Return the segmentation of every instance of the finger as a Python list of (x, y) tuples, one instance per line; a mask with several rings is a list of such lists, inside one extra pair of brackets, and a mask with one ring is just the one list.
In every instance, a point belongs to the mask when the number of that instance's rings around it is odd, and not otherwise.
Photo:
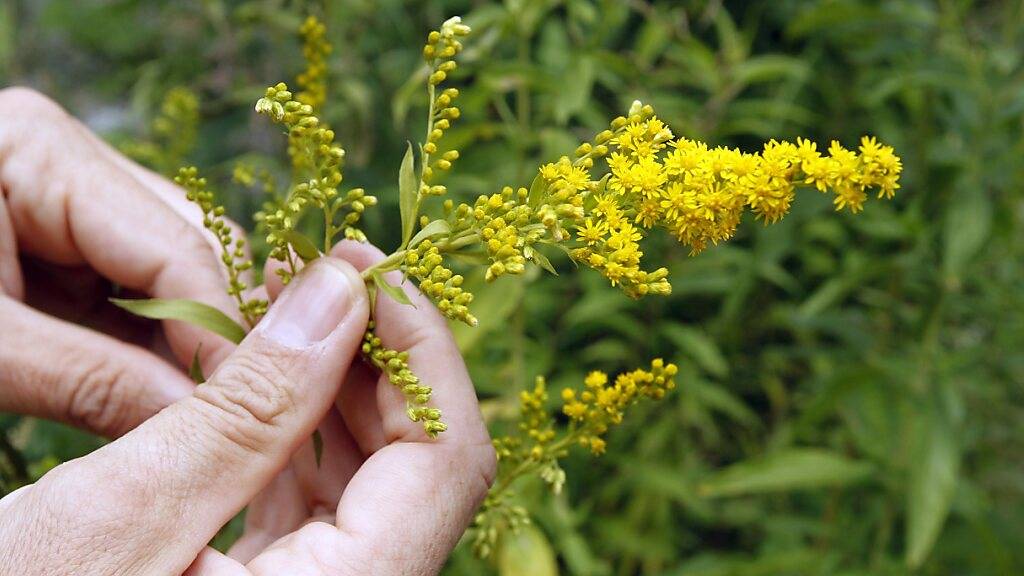
[(275, 541), (300, 527), (309, 515), (304, 494), (293, 469), (289, 466), (276, 476), (271, 483), (262, 490), (247, 507), (244, 530), (241, 536), (229, 550), (227, 556), (243, 564), (248, 562)]
[(182, 576), (251, 576), (251, 573), (246, 569), (242, 563), (209, 547), (207, 547), (199, 554), (188, 569)]
[[(396, 271), (386, 275), (386, 279), (393, 285), (402, 287), (414, 306), (403, 305), (382, 293), (378, 296), (374, 317), (377, 326), (375, 331), (387, 348), (410, 352), (410, 366), (423, 383), (433, 388), (431, 403), (442, 410), (443, 418), (451, 433), (443, 433), (430, 442), (489, 443), (489, 437), (480, 414), (475, 392), (460, 353), (445, 320), (430, 301)], [(378, 397), (383, 427), (388, 443), (399, 440), (424, 441), (428, 439), (420, 424), (410, 421), (405, 414), (405, 397), (399, 390), (381, 380)], [(343, 241), (334, 248), (333, 255), (348, 261), (357, 269), (363, 269), (384, 258), (384, 254), (371, 245), (348, 241)]]
[[(202, 232), (214, 253), (220, 253), (222, 247), (215, 235), (207, 233), (202, 223), (204, 216), (200, 208), (195, 204), (187, 199), (181, 188), (165, 177), (129, 159), (94, 134), (79, 122), (74, 121), (75, 126), (83, 137), (88, 138), (105, 158), (129, 174), (145, 186), (188, 222)], [(228, 217), (223, 220), (231, 229), (234, 238), (247, 238), (247, 231)], [(247, 241), (243, 248), (244, 259), (251, 259), (251, 251)], [(251, 269), (241, 273), (247, 282), (251, 276)]]
[(306, 443), (293, 458), (293, 466), (304, 497), (306, 507), (312, 516), (329, 515), (333, 517), (339, 500), (347, 484), (362, 464), (365, 458), (346, 426), (340, 414), (332, 408), (318, 427), (322, 444), (320, 457), (318, 461), (312, 441)]
[[(87, 138), (82, 138), (65, 112), (44, 97), (25, 89), (0, 90), (0, 146), (7, 151), (0, 164), (0, 186), (6, 195), (10, 218), (20, 250), (59, 265), (87, 264), (114, 283), (161, 298), (183, 298), (203, 301), (237, 317), (232, 301), (227, 296), (221, 267), (203, 235), (153, 194), (130, 174), (107, 160)], [(209, 370), (232, 349), (226, 340), (180, 322), (165, 322), (171, 346), (182, 363), (189, 362), (201, 342), (204, 367)]]
[[(32, 549), (41, 559), (75, 558), (67, 547), (78, 542), (115, 542), (119, 545), (91, 551), (87, 558), (107, 567), (106, 573), (182, 573), (217, 531), (279, 473), (330, 407), (340, 383), (358, 349), (368, 316), (368, 301), (361, 277), (345, 262), (323, 258), (299, 274), (264, 319), (193, 395), (160, 412), (124, 437), (79, 460), (57, 468), (14, 504), (13, 516), (27, 518), (17, 529), (0, 521), (0, 540), (17, 549)], [(78, 565), (75, 573), (91, 573), (89, 567)], [(39, 533), (56, 530), (61, 539)], [(82, 493), (91, 495), (87, 502), (78, 498)]]
[[(321, 443), (319, 456), (312, 440), (306, 442), (292, 459), (292, 467), (303, 502), (302, 510), (309, 516), (328, 515), (332, 517), (345, 486), (366, 458), (353, 438), (339, 412), (331, 409), (317, 427)], [(271, 282), (266, 293), (271, 302), (275, 301), (283, 286), (278, 282)], [(347, 387), (354, 369), (362, 365), (355, 361), (343, 388)], [(277, 537), (284, 536), (283, 532), (278, 532)], [(345, 395), (341, 392), (339, 399)]]
[(24, 286), (17, 254), (17, 247), (13, 227), (8, 214), (2, 185), (0, 185), (0, 294), (6, 293), (10, 297), (21, 300), (24, 296)]
[[(404, 306), (384, 297), (378, 299), (375, 314), (378, 332), (387, 347), (410, 351), (410, 367), (427, 383), (434, 387), (433, 403), (441, 409), (450, 428), (436, 440), (424, 439), (421, 427), (404, 419), (404, 400), (382, 378), (377, 387), (384, 433), (391, 443), (371, 455), (348, 484), (339, 503), (335, 529), (317, 522), (278, 542), (247, 565), (257, 575), (278, 574), (292, 566), (304, 566), (295, 559), (321, 567), (319, 574), (377, 573), (430, 574), (438, 571), (465, 529), (494, 478), (496, 462), (464, 364), (442, 318), (424, 298), (408, 285), (405, 289), (417, 307)], [(382, 258), (380, 252), (368, 246), (345, 242), (332, 253), (360, 268)], [(396, 527), (400, 527), (401, 538), (395, 538)], [(402, 280), (397, 277), (389, 279), (396, 285)], [(427, 547), (408, 543), (430, 543)]]
[(0, 318), (4, 318), (4, 330), (0, 331), (0, 390), (0, 411), (31, 415), (75, 425), (108, 437), (120, 436), (168, 405), (191, 394), (194, 386), (182, 373), (153, 354), (115, 339), (45, 315), (15, 300), (0, 295)]

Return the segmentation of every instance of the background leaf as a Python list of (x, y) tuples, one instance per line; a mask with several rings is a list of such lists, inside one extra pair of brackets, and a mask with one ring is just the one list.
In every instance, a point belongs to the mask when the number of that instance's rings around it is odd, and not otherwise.
[(836, 486), (862, 481), (872, 473), (872, 466), (868, 463), (850, 459), (842, 455), (822, 449), (802, 448), (789, 448), (755, 459), (736, 463), (712, 475), (700, 484), (700, 494), (707, 497), (720, 497)]

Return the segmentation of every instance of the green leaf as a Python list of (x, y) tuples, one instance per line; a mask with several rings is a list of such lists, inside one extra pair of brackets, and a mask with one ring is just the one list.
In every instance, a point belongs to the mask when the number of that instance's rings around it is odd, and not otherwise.
[(556, 93), (554, 112), (557, 123), (563, 125), (572, 117), (583, 109), (590, 98), (593, 88), (595, 72), (594, 59), (587, 55), (575, 57), (564, 74), (563, 81), (560, 88)]
[(424, 240), (432, 237), (446, 234), (450, 232), (451, 228), (448, 221), (439, 219), (430, 222), (422, 228), (413, 236), (408, 245), (409, 248), (414, 247)]
[(559, 275), (547, 257), (540, 252), (537, 248), (528, 246), (524, 250), (524, 254), (540, 267), (553, 275), (557, 276)]
[(547, 183), (540, 173), (538, 172), (531, 184), (528, 195), (528, 206), (535, 208), (540, 206), (541, 201), (547, 189)]
[(281, 233), (282, 237), (292, 248), (301, 259), (305, 262), (309, 262), (320, 257), (320, 253), (315, 244), (308, 237), (297, 231), (293, 230), (287, 230)]
[(537, 528), (531, 524), (523, 526), (517, 531), (509, 530), (502, 535), (497, 556), (498, 572), (499, 576), (557, 576), (559, 572), (554, 552), (546, 536)]
[(496, 330), (507, 330), (508, 320), (518, 307), (525, 291), (526, 281), (523, 276), (513, 275), (502, 276), (489, 283), (485, 282), (481, 274), (470, 276), (464, 285), (464, 289), (476, 295), (473, 306), (480, 323), (475, 327), (471, 327), (461, 322), (451, 322), (451, 329), (460, 350), (464, 353), (470, 352), (479, 342), (486, 342), (485, 337)]
[(324, 444), (322, 436), (318, 428), (313, 433), (312, 440), (317, 468), (319, 468), (321, 464)]
[(673, 323), (665, 325), (662, 330), (665, 336), (677, 347), (694, 360), (697, 364), (711, 375), (721, 378), (727, 376), (729, 369), (727, 362), (714, 340), (701, 330)]
[(111, 302), (119, 307), (139, 316), (153, 319), (166, 320), (177, 320), (186, 322), (213, 332), (235, 343), (240, 343), (245, 336), (246, 331), (242, 326), (219, 310), (206, 304), (190, 300), (172, 299), (145, 299), (131, 300), (111, 298)]
[(373, 271), (371, 275), (376, 286), (382, 290), (392, 298), (399, 303), (412, 306), (413, 304), (404, 291), (399, 287), (391, 285), (387, 282), (379, 271)]
[(189, 374), (191, 378), (196, 384), (201, 384), (207, 380), (203, 374), (200, 362), (200, 356), (201, 344), (197, 348), (194, 354), (189, 370)]
[(700, 494), (706, 497), (722, 497), (837, 486), (861, 481), (871, 474), (873, 468), (869, 463), (851, 459), (830, 450), (807, 448), (788, 448), (759, 458), (738, 462), (716, 473), (700, 484)]
[(402, 246), (408, 246), (416, 221), (416, 213), (418, 203), (419, 183), (414, 171), (414, 156), (412, 146), (410, 142), (407, 147), (407, 151), (402, 161), (399, 171), (399, 204), (401, 217), (402, 235)]
[(981, 184), (973, 181), (966, 185), (958, 186), (950, 205), (947, 209), (944, 235), (945, 245), (943, 269), (947, 277), (958, 278), (984, 244), (990, 232), (993, 213), (992, 204)]
[(935, 410), (926, 420), (922, 429), (921, 441), (912, 464), (907, 502), (906, 546), (905, 561), (912, 569), (921, 566), (934, 546), (949, 513), (956, 490), (960, 457), (957, 439), (952, 425)]

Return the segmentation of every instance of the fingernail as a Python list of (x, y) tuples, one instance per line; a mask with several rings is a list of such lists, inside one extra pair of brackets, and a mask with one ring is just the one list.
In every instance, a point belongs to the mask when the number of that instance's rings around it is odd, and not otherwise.
[(297, 275), (274, 303), (261, 324), (261, 331), (269, 338), (288, 347), (301, 348), (322, 341), (332, 333), (351, 310), (354, 299), (352, 281), (344, 271), (327, 261), (318, 261), (308, 266)]

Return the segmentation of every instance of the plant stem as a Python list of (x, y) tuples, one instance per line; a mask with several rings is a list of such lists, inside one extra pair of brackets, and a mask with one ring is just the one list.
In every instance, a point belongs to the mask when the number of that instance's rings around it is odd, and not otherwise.
[[(375, 272), (381, 273), (391, 271), (398, 269), (408, 253), (414, 249), (410, 248), (402, 248), (389, 255), (384, 259), (370, 267), (363, 270), (361, 274), (364, 280), (370, 280)], [(476, 232), (472, 230), (465, 230), (437, 244), (438, 249), (443, 252), (453, 252), (463, 247), (478, 243), (478, 236)]]

